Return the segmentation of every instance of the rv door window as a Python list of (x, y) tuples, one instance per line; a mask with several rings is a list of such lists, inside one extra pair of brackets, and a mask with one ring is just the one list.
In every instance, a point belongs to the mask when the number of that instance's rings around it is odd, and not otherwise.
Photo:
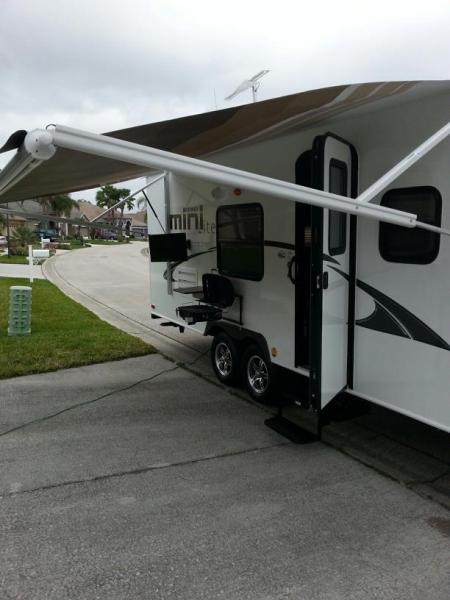
[[(330, 210), (329, 212), (328, 249), (331, 256), (343, 254), (346, 248), (346, 231), (347, 217), (346, 213)], [(329, 192), (344, 196), (347, 196), (347, 166), (344, 162), (334, 159), (330, 160), (329, 181)]]
[(217, 258), (219, 271), (222, 275), (258, 281), (262, 279), (264, 271), (264, 241), (263, 210), (260, 204), (243, 204), (241, 205), (230, 205), (219, 207), (217, 211)]
[[(439, 234), (420, 229), (403, 227), (380, 222), (379, 235), (379, 247), (380, 253), (384, 260), (392, 262), (415, 264), (429, 264), (435, 260), (439, 252), (440, 238)], [(438, 190), (430, 186), (415, 187), (389, 190), (384, 195), (381, 201), (381, 205), (410, 213), (417, 214), (418, 221), (441, 227), (442, 199)]]

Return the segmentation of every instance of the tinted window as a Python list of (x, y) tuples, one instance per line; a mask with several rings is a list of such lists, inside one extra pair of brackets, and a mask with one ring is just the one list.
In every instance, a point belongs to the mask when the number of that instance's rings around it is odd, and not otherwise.
[[(407, 228), (380, 222), (379, 245), (381, 255), (386, 261), (415, 264), (427, 264), (435, 260), (439, 252), (440, 238), (439, 234), (416, 228)], [(417, 214), (418, 221), (437, 226), (441, 225), (442, 200), (440, 194), (436, 188), (426, 186), (389, 190), (382, 198), (381, 205), (406, 212)]]
[[(338, 255), (344, 253), (346, 248), (346, 231), (347, 217), (346, 213), (330, 210), (329, 213), (329, 224), (328, 247), (330, 255)], [(329, 183), (329, 192), (347, 197), (347, 167), (345, 163), (334, 159), (330, 160)]]
[(264, 261), (263, 214), (262, 207), (258, 204), (249, 204), (245, 205), (227, 206), (220, 207), (217, 211), (217, 251), (219, 272), (223, 275), (254, 280), (262, 280), (264, 269)]

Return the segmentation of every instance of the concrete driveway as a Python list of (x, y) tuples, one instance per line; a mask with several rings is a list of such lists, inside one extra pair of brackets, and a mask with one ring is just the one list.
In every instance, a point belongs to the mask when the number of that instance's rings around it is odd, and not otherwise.
[(335, 600), (443, 600), (449, 597), (450, 525), (448, 511), (321, 442), (296, 447), (263, 426), (265, 412), (157, 354), (135, 359), (1, 381), (0, 471), (0, 598), (17, 600), (114, 599)]
[[(210, 339), (187, 331), (181, 335), (176, 328), (161, 327), (160, 321), (152, 321), (150, 317), (148, 273), (149, 269), (148, 257), (142, 253), (148, 244), (136, 242), (131, 244), (96, 246), (59, 256), (44, 263), (44, 274), (66, 293), (112, 324), (154, 345), (160, 351), (174, 360), (189, 364), (189, 369), (217, 384), (210, 365), (209, 353)], [(373, 406), (371, 413), (348, 422), (334, 423), (323, 430), (323, 439), (327, 442), (426, 496), (433, 498), (450, 508), (450, 435), (398, 414)], [(243, 399), (247, 398), (246, 394), (237, 390)]]

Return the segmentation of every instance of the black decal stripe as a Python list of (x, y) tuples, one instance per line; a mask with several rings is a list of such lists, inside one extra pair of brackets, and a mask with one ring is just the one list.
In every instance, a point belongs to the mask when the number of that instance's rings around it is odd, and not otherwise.
[(330, 256), (324, 253), (323, 253), (322, 257), (324, 261), (330, 262), (335, 264), (340, 265), (340, 264), (337, 260)]
[[(425, 323), (412, 313), (391, 298), (387, 296), (383, 293), (358, 279), (356, 283), (358, 287), (374, 299), (376, 306), (374, 312), (364, 319), (355, 322), (361, 326), (403, 337), (409, 337), (414, 340), (446, 350), (450, 350), (450, 345)], [(349, 276), (341, 270), (334, 267), (329, 267), (333, 270), (338, 273), (348, 281)], [(400, 328), (401, 333), (394, 333), (394, 329)], [(381, 315), (381, 309), (383, 309), (383, 318)], [(379, 329), (380, 326), (384, 328)], [(390, 329), (393, 331), (386, 331)]]
[(274, 247), (278, 248), (291, 250), (295, 250), (295, 245), (293, 244), (275, 241), (266, 240), (265, 242), (264, 240), (264, 245), (270, 247)]
[(378, 290), (363, 282), (357, 280), (358, 287), (370, 295), (376, 300), (400, 322), (414, 340), (450, 351), (450, 345), (435, 332), (431, 328), (412, 313), (395, 301)]
[(382, 305), (375, 301), (375, 308), (372, 314), (365, 318), (356, 320), (356, 324), (363, 327), (385, 333), (411, 339), (410, 336), (401, 325)]
[[(176, 268), (185, 263), (196, 257), (216, 251), (216, 247), (212, 247), (208, 249), (208, 250), (192, 254), (185, 260), (176, 262), (171, 264), (171, 268), (172, 272)], [(167, 279), (168, 277), (167, 269), (166, 268), (163, 275), (164, 279)]]

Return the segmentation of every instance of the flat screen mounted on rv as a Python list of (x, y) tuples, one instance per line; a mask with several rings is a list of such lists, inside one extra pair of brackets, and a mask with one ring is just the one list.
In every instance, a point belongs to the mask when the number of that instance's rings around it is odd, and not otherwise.
[(150, 258), (152, 262), (164, 262), (183, 261), (187, 259), (187, 242), (185, 233), (175, 233), (171, 234), (161, 234), (149, 235)]

